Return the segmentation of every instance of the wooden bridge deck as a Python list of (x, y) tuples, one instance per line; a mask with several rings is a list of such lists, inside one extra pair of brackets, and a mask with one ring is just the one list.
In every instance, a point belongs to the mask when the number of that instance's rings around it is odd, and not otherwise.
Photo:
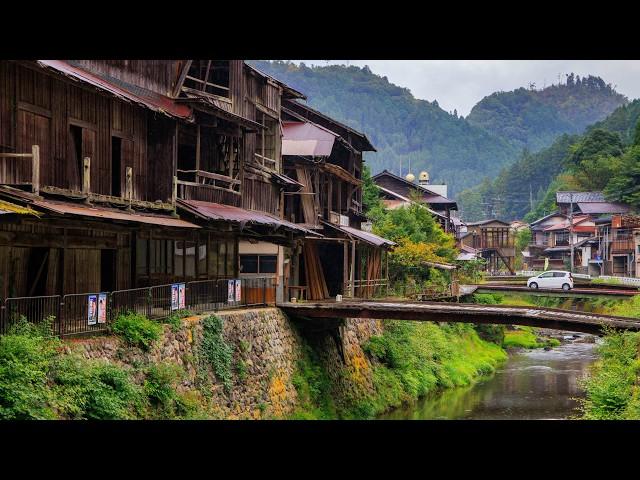
[(640, 320), (630, 318), (542, 307), (532, 307), (435, 302), (380, 301), (348, 300), (342, 302), (328, 301), (295, 303), (285, 302), (277, 305), (287, 313), (293, 317), (314, 318), (364, 318), (427, 321), (523, 325), (561, 330), (574, 331), (601, 335), (603, 326), (623, 330), (640, 331)]
[(477, 286), (475, 293), (487, 293), (505, 291), (522, 292), (530, 295), (543, 296), (583, 297), (617, 296), (630, 297), (640, 294), (640, 291), (636, 289), (596, 288), (575, 288), (566, 292), (559, 289), (532, 289), (524, 285), (499, 285), (483, 284)]

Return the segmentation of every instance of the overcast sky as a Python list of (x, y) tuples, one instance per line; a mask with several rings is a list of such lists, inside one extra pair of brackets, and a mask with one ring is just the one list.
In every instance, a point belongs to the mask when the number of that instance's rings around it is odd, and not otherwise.
[(368, 65), (374, 73), (387, 77), (391, 83), (408, 88), (416, 98), (432, 101), (436, 99), (441, 107), (448, 112), (457, 109), (458, 115), (467, 116), (474, 104), (495, 91), (508, 91), (534, 83), (538, 88), (558, 82), (558, 74), (564, 83), (566, 74), (573, 72), (581, 77), (590, 74), (602, 77), (606, 83), (610, 83), (615, 86), (617, 91), (627, 96), (630, 100), (640, 97), (640, 61), (570, 60), (525, 60), (476, 60), (470, 61), (452, 60), (303, 60), (307, 65), (345, 64), (361, 66)]

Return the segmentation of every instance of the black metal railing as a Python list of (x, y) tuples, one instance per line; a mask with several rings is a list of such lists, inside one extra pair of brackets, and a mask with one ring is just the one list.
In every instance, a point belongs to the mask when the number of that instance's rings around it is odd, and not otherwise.
[(276, 282), (274, 277), (257, 277), (253, 278), (206, 280), (114, 291), (50, 296), (9, 298), (0, 301), (0, 334), (4, 334), (23, 317), (30, 323), (39, 324), (51, 320), (52, 333), (61, 337), (72, 335), (103, 332), (120, 315), (132, 312), (156, 319), (168, 318), (175, 310), (187, 310), (197, 313), (234, 308), (241, 308), (274, 305), (276, 300)]

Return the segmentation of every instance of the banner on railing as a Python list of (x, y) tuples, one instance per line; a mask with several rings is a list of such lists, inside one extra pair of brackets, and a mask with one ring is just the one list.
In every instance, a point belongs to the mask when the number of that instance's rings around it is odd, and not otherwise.
[(97, 309), (98, 299), (98, 295), (92, 294), (88, 296), (88, 312), (87, 325), (95, 325), (97, 322), (98, 313)]
[(171, 284), (171, 310), (173, 311), (186, 308), (185, 289), (185, 283)]
[(240, 302), (241, 300), (241, 281), (240, 279), (236, 279), (235, 282), (235, 300), (236, 302)]
[(107, 298), (108, 292), (101, 292), (98, 296), (98, 304), (97, 319), (97, 323), (105, 324), (107, 320)]
[(227, 301), (230, 302), (234, 302), (235, 298), (235, 289), (236, 283), (235, 285), (235, 280), (228, 280), (228, 294)]

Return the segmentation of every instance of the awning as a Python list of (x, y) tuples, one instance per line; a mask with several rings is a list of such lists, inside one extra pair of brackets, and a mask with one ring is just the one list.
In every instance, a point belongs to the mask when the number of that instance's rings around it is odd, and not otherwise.
[(345, 234), (350, 237), (354, 237), (360, 240), (377, 247), (388, 248), (396, 246), (396, 243), (382, 237), (376, 235), (370, 232), (366, 232), (352, 227), (336, 225), (328, 222), (322, 221), (323, 224), (331, 227)]
[(157, 112), (189, 121), (192, 117), (192, 109), (188, 106), (177, 103), (171, 98), (138, 86), (129, 84), (113, 77), (95, 74), (74, 65), (69, 61), (57, 60), (37, 60), (38, 65), (45, 69), (52, 70), (73, 80), (82, 82), (104, 91), (126, 101), (133, 102)]
[(246, 210), (238, 207), (209, 202), (194, 200), (178, 200), (178, 205), (200, 217), (206, 219), (213, 221), (221, 221), (237, 223), (243, 228), (246, 224), (262, 225), (277, 228), (283, 228), (314, 236), (321, 236), (321, 235), (294, 223), (283, 220), (262, 212)]
[(274, 172), (271, 172), (271, 176), (273, 181), (284, 186), (289, 187), (294, 187), (301, 188), (305, 186), (297, 181), (286, 175)]
[(282, 155), (313, 156), (330, 156), (333, 148), (333, 145), (338, 135), (326, 129), (312, 123), (304, 122), (283, 122)]
[(176, 218), (165, 216), (145, 215), (134, 213), (126, 213), (121, 211), (96, 207), (53, 201), (43, 200), (33, 201), (32, 205), (47, 211), (56, 213), (62, 215), (71, 215), (103, 219), (133, 222), (156, 225), (167, 227), (190, 228), (200, 228), (198, 225)]

